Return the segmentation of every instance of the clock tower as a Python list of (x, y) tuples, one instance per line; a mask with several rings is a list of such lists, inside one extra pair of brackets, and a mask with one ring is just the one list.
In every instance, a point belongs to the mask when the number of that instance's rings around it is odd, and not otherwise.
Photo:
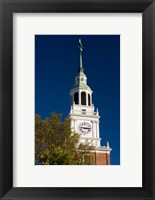
[(89, 86), (87, 84), (87, 78), (84, 72), (84, 69), (82, 63), (82, 56), (83, 46), (81, 42), (81, 39), (79, 39), (79, 47), (78, 45), (80, 52), (80, 66), (78, 70), (77, 74), (75, 78), (75, 83), (73, 87), (70, 92), (71, 100), (71, 107), (69, 115), (71, 119), (71, 129), (76, 132), (80, 133), (80, 141), (83, 142), (87, 141), (92, 142), (95, 147), (94, 154), (96, 162), (95, 164), (102, 164), (109, 165), (110, 163), (110, 153), (111, 149), (108, 142), (106, 146), (101, 146), (101, 141), (99, 129), (99, 121), (100, 117), (98, 109), (95, 109), (94, 105), (92, 101), (92, 96), (93, 92)]

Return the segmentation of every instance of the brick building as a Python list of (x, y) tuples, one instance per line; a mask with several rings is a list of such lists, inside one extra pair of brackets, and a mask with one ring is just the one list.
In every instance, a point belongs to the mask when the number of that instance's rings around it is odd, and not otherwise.
[(99, 129), (99, 120), (100, 118), (98, 109), (95, 110), (94, 104), (92, 102), (92, 95), (93, 91), (91, 89), (87, 84), (87, 78), (84, 72), (84, 69), (82, 63), (82, 56), (83, 46), (81, 42), (81, 40), (79, 40), (80, 58), (80, 68), (79, 66), (78, 72), (75, 78), (75, 84), (71, 90), (70, 92), (71, 98), (71, 107), (69, 115), (70, 115), (71, 121), (71, 129), (76, 132), (80, 133), (80, 138), (81, 142), (85, 142), (86, 140), (92, 142), (95, 147), (94, 151), (93, 152), (93, 156), (94, 164), (97, 165), (110, 165), (110, 153), (112, 149), (110, 147), (108, 141), (106, 146), (101, 146), (101, 141)]

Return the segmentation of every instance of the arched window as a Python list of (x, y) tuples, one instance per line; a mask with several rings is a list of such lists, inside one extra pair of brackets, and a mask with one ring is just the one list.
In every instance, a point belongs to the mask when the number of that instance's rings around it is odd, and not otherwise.
[(83, 92), (81, 94), (81, 105), (86, 105), (86, 94), (87, 93)]
[(88, 94), (88, 105), (89, 107), (91, 103), (90, 100), (90, 94)]
[(79, 96), (78, 92), (75, 92), (74, 95), (74, 100), (75, 104), (79, 104)]

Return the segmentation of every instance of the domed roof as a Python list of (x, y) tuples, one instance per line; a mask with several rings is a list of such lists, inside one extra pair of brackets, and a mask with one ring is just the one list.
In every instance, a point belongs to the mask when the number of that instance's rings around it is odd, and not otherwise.
[(77, 88), (84, 89), (91, 91), (90, 87), (85, 83), (84, 82), (80, 82), (76, 84), (75, 84), (73, 88)]

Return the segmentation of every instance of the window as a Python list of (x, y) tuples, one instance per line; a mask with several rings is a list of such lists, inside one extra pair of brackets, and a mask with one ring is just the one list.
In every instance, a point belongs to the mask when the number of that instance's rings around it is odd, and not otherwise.
[(79, 104), (79, 96), (78, 92), (75, 92), (74, 95), (74, 100), (75, 104)]
[(90, 107), (90, 94), (88, 94), (88, 104)]
[(83, 92), (81, 94), (81, 105), (86, 105), (86, 94), (87, 93)]

